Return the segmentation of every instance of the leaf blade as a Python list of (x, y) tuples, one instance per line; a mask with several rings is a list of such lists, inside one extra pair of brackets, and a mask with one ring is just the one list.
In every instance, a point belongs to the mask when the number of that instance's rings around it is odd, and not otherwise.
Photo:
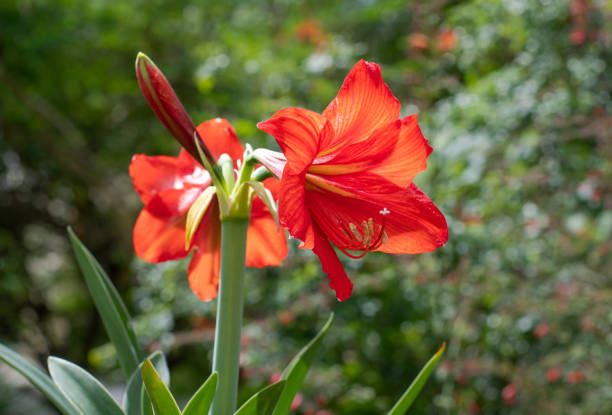
[(285, 386), (285, 380), (280, 380), (280, 381), (266, 387), (255, 394), (243, 405), (233, 414), (235, 415), (271, 415)]
[[(153, 415), (152, 405), (144, 387), (141, 374), (141, 369), (144, 362), (139, 365), (128, 381), (124, 397), (123, 406), (127, 415)], [(166, 360), (164, 354), (160, 351), (156, 351), (148, 357), (160, 375), (165, 384), (169, 384), (169, 372)]]
[(116, 350), (120, 365), (127, 379), (134, 372), (143, 358), (137, 344), (135, 336), (131, 327), (129, 313), (110, 279), (95, 258), (79, 239), (69, 226), (68, 232), (79, 266), (84, 276), (89, 291), (108, 335)]
[(31, 384), (48, 398), (53, 405), (65, 415), (81, 415), (77, 409), (64, 395), (47, 374), (33, 365), (17, 353), (0, 343), (0, 360), (2, 360), (27, 379)]
[(181, 415), (190, 415), (207, 414), (212, 403), (216, 389), (218, 378), (217, 372), (213, 372), (209, 377), (195, 393), (191, 398), (183, 410)]
[(441, 347), (421, 370), (417, 376), (387, 415), (401, 415), (405, 414), (419, 394), (429, 377), (435, 368), (445, 349), (445, 343), (443, 343)]
[(317, 334), (294, 358), (283, 372), (282, 379), (286, 379), (286, 383), (275, 409), (273, 415), (288, 415), (294, 398), (302, 384), (310, 366), (316, 355), (322, 342), (334, 319), (334, 314), (332, 313), (323, 327)]
[(63, 359), (51, 356), (48, 360), (48, 367), (51, 377), (57, 386), (68, 400), (83, 414), (92, 415), (122, 415), (125, 413), (102, 384), (89, 373), (82, 368), (73, 363)]
[(157, 415), (181, 415), (180, 409), (170, 391), (160, 376), (155, 369), (151, 361), (147, 359), (142, 365), (141, 374), (147, 393), (153, 405), (154, 411)]

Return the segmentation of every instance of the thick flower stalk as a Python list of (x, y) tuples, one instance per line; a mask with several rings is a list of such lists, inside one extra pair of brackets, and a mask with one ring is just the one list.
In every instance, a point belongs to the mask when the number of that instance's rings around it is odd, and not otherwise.
[(219, 118), (202, 123), (196, 128), (167, 80), (156, 65), (143, 54), (139, 54), (136, 63), (136, 72), (140, 87), (150, 106), (166, 127), (184, 148), (178, 158), (161, 156), (155, 157), (135, 155), (130, 166), (130, 174), (145, 206), (138, 219), (134, 231), (134, 245), (137, 254), (145, 260), (156, 262), (181, 258), (194, 251), (188, 270), (190, 287), (203, 300), (210, 300), (218, 294), (217, 312), (212, 370), (218, 372), (219, 379), (211, 414), (232, 414), (236, 408), (239, 367), (240, 339), (243, 309), (245, 265), (260, 267), (279, 264), (288, 253), (284, 232), (278, 227), (274, 197), (279, 183), (273, 178), (266, 180), (253, 172), (256, 160), (249, 145), (245, 150), (239, 142), (233, 129), (227, 121)]
[(416, 114), (400, 119), (400, 103), (382, 79), (378, 64), (360, 61), (351, 70), (336, 97), (321, 114), (301, 108), (287, 108), (279, 111), (268, 120), (258, 124), (259, 128), (275, 137), (283, 153), (260, 149), (256, 151), (257, 158), (281, 180), (279, 196), (279, 218), (282, 225), (287, 228), (292, 236), (302, 241), (301, 248), (313, 250), (318, 256), (338, 299), (343, 301), (350, 296), (353, 286), (335, 252), (333, 245), (350, 257), (360, 257), (370, 250), (398, 254), (412, 254), (432, 251), (443, 245), (449, 239), (445, 218), (433, 203), (413, 182), (416, 175), (427, 168), (426, 160), (432, 149), (418, 127)]

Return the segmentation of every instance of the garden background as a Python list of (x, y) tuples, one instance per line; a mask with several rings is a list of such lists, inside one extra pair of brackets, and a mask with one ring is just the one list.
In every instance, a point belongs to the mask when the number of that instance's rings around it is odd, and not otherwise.
[[(210, 372), (215, 302), (201, 303), (188, 288), (185, 262), (151, 265), (134, 257), (130, 234), (141, 205), (127, 172), (132, 153), (177, 155), (179, 147), (156, 118), (139, 91), (133, 69), (137, 51), (146, 52), (166, 74), (196, 123), (218, 116), (228, 118), (243, 141), (273, 149), (275, 142), (254, 126), (285, 106), (299, 106), (320, 112), (335, 95), (348, 71), (360, 57), (381, 64), (383, 77), (402, 104), (402, 116), (417, 112), (421, 126), (434, 149), (426, 170), (415, 181), (446, 214), (450, 241), (437, 252), (413, 256), (367, 255), (364, 259), (344, 261), (356, 288), (349, 301), (337, 303), (312, 252), (295, 248), (282, 267), (248, 271), (242, 363), (242, 400), (276, 376), (293, 354), (312, 337), (333, 309), (337, 318), (306, 381), (297, 414), (377, 414), (391, 405), (444, 340), (448, 351), (413, 408), (414, 414), (612, 414), (612, 3), (604, 0), (338, 1), (206, 1), (4, 0), (0, 8), (0, 340), (42, 364), (49, 354), (68, 358), (91, 370), (108, 385), (119, 384), (118, 366), (70, 250), (65, 227), (71, 225), (109, 272), (136, 318), (136, 333), (149, 350), (164, 349), (171, 367), (173, 392), (186, 398)], [(18, 375), (0, 363), (0, 414), (54, 414), (54, 410)]]

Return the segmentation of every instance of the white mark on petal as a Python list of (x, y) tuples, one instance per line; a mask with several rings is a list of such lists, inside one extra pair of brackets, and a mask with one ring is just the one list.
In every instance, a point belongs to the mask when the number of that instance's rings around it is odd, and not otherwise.
[(389, 215), (390, 213), (390, 212), (385, 206), (383, 209), (379, 211), (380, 214), (384, 216)]

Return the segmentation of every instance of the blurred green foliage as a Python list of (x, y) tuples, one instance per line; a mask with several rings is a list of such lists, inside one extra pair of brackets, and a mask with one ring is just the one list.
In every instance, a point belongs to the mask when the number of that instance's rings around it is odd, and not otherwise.
[[(427, 171), (415, 180), (447, 216), (450, 232), (449, 244), (432, 254), (394, 257), (377, 253), (345, 262), (356, 288), (350, 300), (337, 304), (313, 255), (295, 248), (283, 267), (249, 272), (242, 360), (243, 399), (274, 376), (313, 335), (332, 309), (338, 317), (308, 378), (297, 414), (373, 414), (388, 409), (443, 340), (449, 344), (440, 366), (415, 404), (414, 413), (445, 414), (518, 413), (605, 414), (612, 412), (612, 141), (612, 5), (605, 0), (333, 1), (212, 1), (8, 0), (0, 2), (0, 339), (39, 360), (51, 352), (93, 368), (111, 384), (119, 377), (118, 366), (69, 251), (65, 228), (70, 223), (107, 269), (137, 316), (137, 333), (149, 349), (163, 348), (169, 355), (173, 391), (188, 397), (209, 373), (215, 303), (200, 303), (187, 287), (185, 263), (150, 265), (134, 259), (130, 232), (141, 205), (126, 174), (132, 153), (177, 154), (178, 148), (140, 96), (132, 67), (137, 52), (143, 50), (163, 69), (196, 122), (219, 116), (230, 119), (241, 138), (257, 146), (275, 147), (274, 141), (256, 129), (255, 124), (287, 105), (321, 111), (335, 95), (347, 71), (360, 57), (382, 64), (384, 78), (403, 105), (402, 114), (418, 113), (422, 128), (434, 148)], [(3, 365), (0, 369), (0, 413), (15, 414), (17, 403), (34, 394)]]

